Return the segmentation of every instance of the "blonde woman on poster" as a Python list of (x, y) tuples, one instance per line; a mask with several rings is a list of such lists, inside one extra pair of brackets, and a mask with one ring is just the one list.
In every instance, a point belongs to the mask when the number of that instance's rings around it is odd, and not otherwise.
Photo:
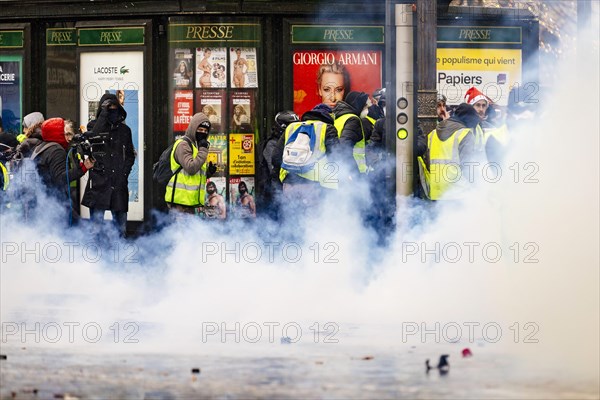
[(317, 87), (318, 93), (321, 98), (321, 103), (326, 104), (333, 109), (335, 107), (336, 103), (344, 99), (345, 95), (350, 92), (350, 79), (349, 74), (344, 65), (338, 62), (335, 62), (331, 64), (322, 64), (317, 73)]
[(220, 124), (220, 118), (218, 114), (212, 105), (208, 104), (204, 106), (203, 105), (202, 111), (208, 118), (211, 123), (211, 124), (215, 125), (216, 124)]
[(203, 53), (204, 57), (198, 65), (198, 69), (203, 73), (199, 80), (199, 84), (201, 88), (208, 88), (212, 87), (211, 78), (211, 74), (213, 66), (209, 62), (211, 54), (211, 48), (205, 48)]

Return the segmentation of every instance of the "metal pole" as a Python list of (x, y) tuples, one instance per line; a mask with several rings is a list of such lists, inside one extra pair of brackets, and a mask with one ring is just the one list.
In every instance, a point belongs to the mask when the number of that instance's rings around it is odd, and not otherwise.
[(414, 29), (413, 4), (395, 4), (396, 50), (395, 54), (396, 62), (395, 98), (387, 100), (392, 103), (394, 112), (389, 116), (395, 118), (396, 164), (396, 195), (408, 196), (413, 193), (413, 166), (414, 120), (414, 80)]
[(417, 52), (418, 84), (417, 107), (418, 121), (425, 134), (429, 133), (436, 127), (437, 121), (436, 109), (437, 101), (436, 76), (437, 25), (437, 4), (435, 0), (419, 0), (417, 3), (417, 32), (419, 40), (417, 40)]

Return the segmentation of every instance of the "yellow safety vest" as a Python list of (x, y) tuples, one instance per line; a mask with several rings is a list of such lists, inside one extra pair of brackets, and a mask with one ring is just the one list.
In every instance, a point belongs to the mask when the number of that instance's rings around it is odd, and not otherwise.
[(428, 144), (430, 164), (428, 171), (422, 157), (418, 156), (419, 167), (421, 174), (421, 183), (429, 198), (433, 200), (439, 200), (450, 188), (454, 188), (462, 185), (461, 178), (461, 170), (459, 152), (459, 145), (466, 136), (472, 130), (468, 128), (464, 128), (456, 131), (445, 141), (441, 141), (438, 136), (436, 130), (429, 133), (428, 138)]
[(507, 125), (503, 124), (501, 127), (483, 130), (483, 142), (485, 147), (490, 137), (494, 137), (501, 145), (506, 146), (508, 143), (508, 132)]
[(2, 173), (3, 179), (3, 183), (2, 190), (5, 191), (7, 190), (9, 185), (10, 179), (9, 174), (6, 168), (3, 163), (0, 162), (0, 168)]
[[(194, 206), (204, 205), (206, 182), (206, 163), (204, 163), (199, 172), (195, 174), (188, 174), (182, 169), (176, 174), (172, 176), (167, 185), (165, 195), (165, 201), (170, 204), (173, 194), (173, 188), (175, 184), (175, 193), (173, 199), (173, 203), (182, 205), (196, 207)], [(170, 166), (173, 173), (181, 166), (176, 161), (174, 156), (177, 147), (184, 139), (179, 139), (174, 143), (170, 158)], [(193, 152), (193, 158), (196, 158), (198, 151), (197, 147), (193, 144), (191, 144)], [(174, 183), (177, 176), (177, 180), (176, 184)]]
[[(315, 146), (313, 154), (317, 160), (313, 169), (305, 173), (299, 173), (296, 175), (318, 183), (323, 187), (330, 189), (338, 189), (338, 178), (336, 175), (337, 170), (334, 165), (329, 164), (326, 155), (325, 138), (326, 134), (327, 124), (320, 121), (304, 121), (300, 122), (295, 122), (287, 126), (284, 136), (284, 143), (287, 143), (293, 132), (303, 123), (313, 124), (319, 147)], [(284, 167), (281, 167), (279, 177), (280, 181), (283, 182), (285, 178), (289, 173)]]
[(365, 153), (365, 138), (364, 131), (362, 127), (362, 122), (358, 116), (353, 114), (345, 114), (340, 117), (335, 119), (334, 124), (338, 133), (338, 137), (340, 137), (347, 120), (353, 117), (358, 119), (360, 123), (361, 127), (362, 139), (355, 144), (353, 148), (353, 156), (355, 160), (358, 167), (360, 173), (367, 173), (367, 167)]

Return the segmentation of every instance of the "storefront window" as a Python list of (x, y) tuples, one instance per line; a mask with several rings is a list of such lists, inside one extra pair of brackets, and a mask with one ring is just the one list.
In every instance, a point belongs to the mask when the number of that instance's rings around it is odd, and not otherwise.
[(169, 25), (170, 60), (169, 73), (171, 104), (170, 108), (172, 136), (169, 140), (184, 134), (193, 115), (200, 112), (204, 113), (211, 123), (210, 144), (208, 161), (218, 166), (216, 174), (208, 180), (216, 186), (216, 194), (208, 195), (205, 201), (208, 213), (212, 203), (218, 202), (214, 196), (220, 196), (229, 203), (230, 218), (250, 218), (256, 216), (255, 193), (255, 145), (257, 141), (259, 125), (258, 110), (259, 89), (260, 25), (255, 23), (196, 23), (177, 20)]

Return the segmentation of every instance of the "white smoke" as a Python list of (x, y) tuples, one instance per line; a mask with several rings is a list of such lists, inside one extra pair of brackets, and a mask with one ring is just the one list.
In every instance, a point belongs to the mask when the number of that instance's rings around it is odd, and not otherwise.
[[(137, 323), (140, 342), (126, 351), (207, 351), (201, 344), (206, 328), (252, 324), (279, 323), (298, 323), (306, 334), (314, 323), (334, 322), (341, 329), (338, 338), (361, 349), (390, 345), (401, 348), (410, 344), (430, 346), (436, 341), (428, 335), (423, 342), (421, 332), (402, 338), (408, 327), (462, 326), (459, 345), (437, 340), (453, 350), (468, 346), (466, 322), (480, 324), (474, 328), (477, 343), (482, 343), (481, 327), (486, 324), (502, 327), (502, 336), (496, 345), (487, 340), (483, 349), (516, 354), (524, 371), (544, 362), (562, 372), (571, 371), (598, 381), (599, 293), (598, 92), (597, 53), (587, 65), (563, 64), (553, 93), (540, 93), (541, 119), (519, 132), (511, 132), (516, 144), (502, 169), (502, 179), (495, 183), (484, 182), (464, 203), (426, 205), (398, 198), (397, 229), (386, 248), (379, 247), (376, 234), (362, 223), (358, 198), (345, 194), (323, 204), (321, 211), (286, 226), (262, 220), (245, 223), (233, 220), (223, 225), (190, 219), (131, 242), (94, 243), (85, 228), (60, 231), (53, 220), (26, 227), (11, 217), (1, 216), (2, 262), (0, 273), (0, 317), (4, 332), (25, 321), (30, 329), (35, 323), (94, 322), (106, 330), (115, 324)], [(355, 334), (350, 325), (375, 336)], [(367, 192), (366, 188), (356, 184), (354, 193)], [(497, 262), (495, 249), (503, 251)], [(526, 337), (540, 342), (526, 344)], [(19, 341), (19, 334), (6, 336)], [(275, 328), (277, 342), (282, 332)], [(104, 343), (109, 351), (116, 349)]]

